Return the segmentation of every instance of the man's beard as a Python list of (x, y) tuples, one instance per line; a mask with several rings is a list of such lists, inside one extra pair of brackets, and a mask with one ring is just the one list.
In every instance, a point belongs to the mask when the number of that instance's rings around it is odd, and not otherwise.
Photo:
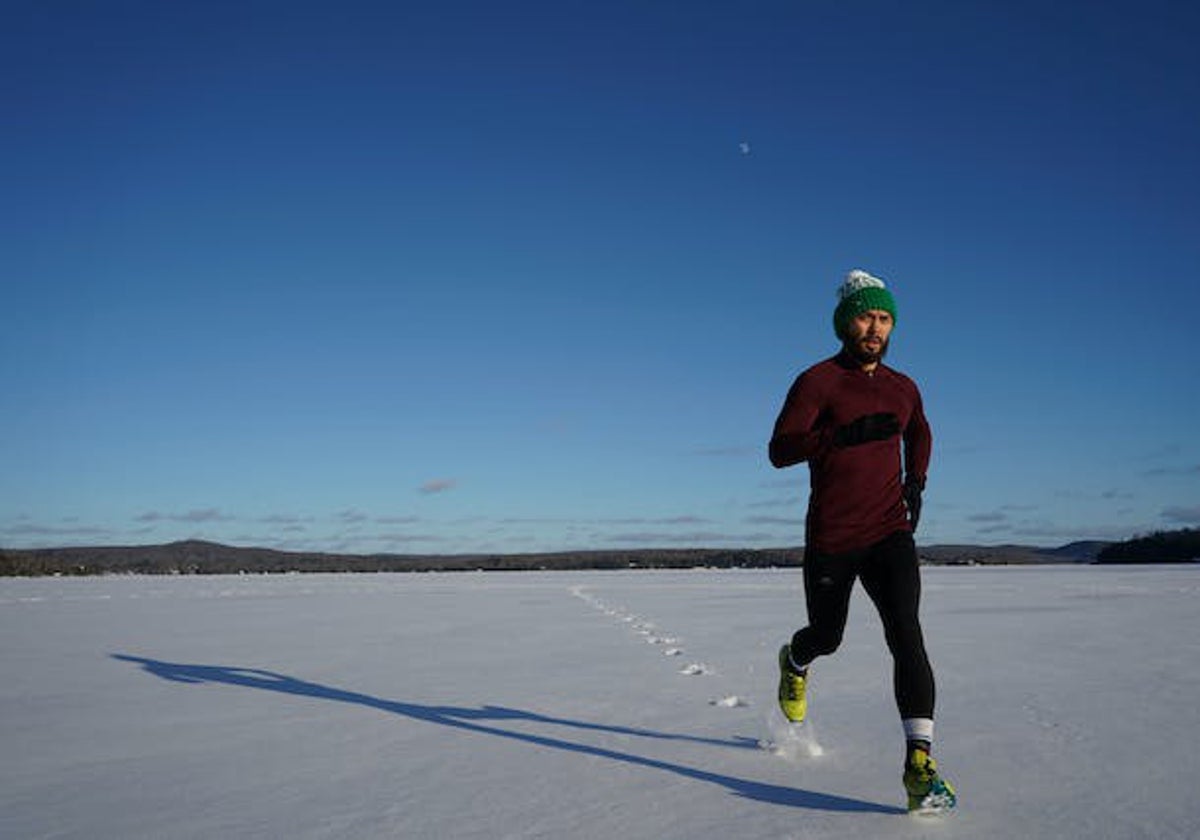
[(876, 364), (883, 360), (888, 350), (889, 340), (885, 338), (881, 343), (878, 351), (873, 351), (866, 348), (862, 340), (844, 340), (844, 348), (854, 360), (860, 364)]

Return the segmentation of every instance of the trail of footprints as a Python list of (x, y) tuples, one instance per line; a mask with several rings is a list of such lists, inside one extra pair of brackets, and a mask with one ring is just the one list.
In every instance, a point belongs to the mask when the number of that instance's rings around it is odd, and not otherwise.
[[(582, 586), (570, 587), (570, 593), (618, 624), (627, 626), (633, 634), (647, 644), (659, 648), (663, 656), (673, 658), (682, 658), (685, 652), (680, 639), (663, 631), (653, 622), (645, 619), (618, 606), (608, 604)], [(679, 674), (685, 676), (709, 676), (717, 673), (713, 668), (702, 662), (691, 662), (678, 669)], [(737, 695), (708, 700), (709, 704), (721, 708), (737, 708), (747, 706), (747, 701)]]

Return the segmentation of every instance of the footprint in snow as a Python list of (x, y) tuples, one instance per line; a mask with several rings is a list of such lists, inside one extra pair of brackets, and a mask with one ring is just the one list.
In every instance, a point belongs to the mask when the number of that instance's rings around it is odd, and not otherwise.
[(745, 707), (749, 705), (747, 701), (735, 695), (731, 695), (723, 698), (710, 700), (708, 705), (724, 708), (738, 708)]

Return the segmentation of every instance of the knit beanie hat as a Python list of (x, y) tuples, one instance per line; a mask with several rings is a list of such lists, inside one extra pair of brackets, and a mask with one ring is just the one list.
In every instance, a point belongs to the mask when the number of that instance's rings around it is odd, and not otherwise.
[(887, 311), (896, 320), (896, 306), (892, 294), (885, 286), (882, 280), (860, 269), (849, 271), (837, 292), (839, 302), (833, 317), (835, 332), (839, 339), (843, 338), (845, 330), (851, 320), (863, 312), (874, 309)]

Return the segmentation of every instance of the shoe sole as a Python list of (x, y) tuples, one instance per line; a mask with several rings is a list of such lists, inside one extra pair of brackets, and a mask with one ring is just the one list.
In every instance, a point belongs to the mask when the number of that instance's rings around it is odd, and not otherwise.
[(910, 815), (919, 816), (935, 816), (948, 813), (956, 807), (957, 803), (956, 795), (948, 792), (941, 792), (937, 793), (930, 793), (919, 799), (910, 796), (908, 811)]

